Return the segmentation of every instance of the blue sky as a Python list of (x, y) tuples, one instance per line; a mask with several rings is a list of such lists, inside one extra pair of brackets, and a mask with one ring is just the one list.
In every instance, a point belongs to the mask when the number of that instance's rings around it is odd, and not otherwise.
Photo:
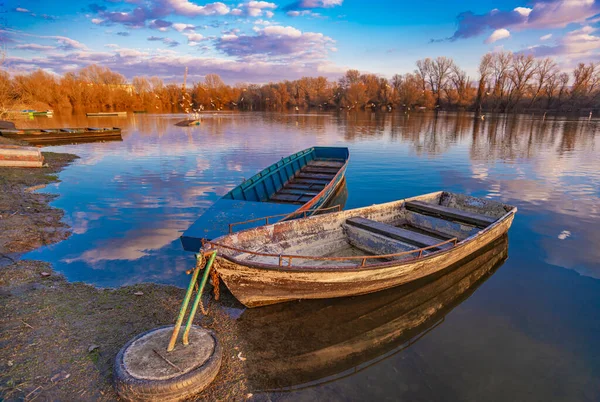
[(97, 0), (77, 2), (4, 0), (5, 13), (0, 13), (0, 38), (4, 43), (7, 55), (4, 67), (13, 73), (41, 68), (57, 74), (73, 71), (92, 63), (106, 65), (130, 78), (136, 75), (159, 76), (167, 81), (180, 80), (184, 66), (188, 66), (192, 80), (198, 80), (208, 73), (218, 73), (228, 82), (264, 82), (320, 75), (336, 78), (349, 68), (390, 77), (396, 73), (412, 72), (416, 60), (427, 57), (450, 56), (475, 79), (479, 58), (486, 52), (504, 50), (554, 57), (565, 70), (582, 61), (597, 61), (600, 48), (600, 34), (597, 30), (600, 13), (600, 0), (474, 1), (445, 2), (428, 0), (416, 1), (311, 0), (235, 1), (210, 2), (197, 0), (125, 0)]

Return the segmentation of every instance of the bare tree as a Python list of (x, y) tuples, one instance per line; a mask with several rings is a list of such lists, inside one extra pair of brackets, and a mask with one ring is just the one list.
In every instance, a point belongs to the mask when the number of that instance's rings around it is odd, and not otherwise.
[(550, 95), (555, 89), (557, 81), (558, 67), (554, 61), (550, 58), (545, 58), (536, 60), (534, 70), (536, 81), (529, 105), (530, 108), (535, 102), (540, 94), (547, 85), (547, 81), (551, 81)]
[(480, 75), (475, 106), (475, 108), (477, 115), (480, 115), (482, 111), (483, 99), (484, 95), (486, 92), (486, 87), (488, 84), (488, 76), (493, 72), (494, 58), (491, 53), (486, 53), (482, 58), (479, 67), (479, 75)]
[(521, 53), (516, 55), (513, 57), (509, 77), (512, 83), (511, 90), (509, 94), (509, 98), (505, 109), (508, 110), (512, 107), (516, 106), (522, 98), (529, 82), (535, 73), (536, 72), (535, 68), (536, 66), (534, 57), (531, 54), (527, 55)]
[(512, 52), (501, 52), (497, 53), (493, 53), (493, 76), (494, 80), (493, 95), (495, 99), (495, 108), (501, 105), (504, 100), (505, 93), (510, 90), (510, 82), (509, 78), (510, 68), (513, 56)]
[(437, 57), (432, 63), (431, 74), (431, 78), (433, 83), (432, 90), (436, 98), (436, 106), (441, 106), (441, 96), (442, 92), (447, 88), (448, 82), (454, 63), (451, 58), (443, 57)]

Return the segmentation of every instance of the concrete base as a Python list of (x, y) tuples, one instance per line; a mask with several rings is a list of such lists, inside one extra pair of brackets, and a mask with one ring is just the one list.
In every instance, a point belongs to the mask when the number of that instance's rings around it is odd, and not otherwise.
[[(193, 326), (190, 332), (189, 345), (185, 346), (181, 343), (181, 333), (175, 350), (171, 352), (165, 351), (172, 333), (173, 327), (161, 328), (151, 332), (136, 340), (125, 350), (123, 357), (124, 368), (134, 378), (146, 380), (168, 380), (185, 374), (206, 363), (215, 351), (216, 344), (212, 335), (201, 327)], [(186, 329), (182, 326), (181, 332)], [(169, 364), (166, 359), (174, 365)]]

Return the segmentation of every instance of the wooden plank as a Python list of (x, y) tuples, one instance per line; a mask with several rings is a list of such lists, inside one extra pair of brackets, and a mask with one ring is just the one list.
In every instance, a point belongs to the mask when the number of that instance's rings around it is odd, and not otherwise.
[(309, 201), (314, 198), (315, 195), (311, 195), (307, 194), (308, 195), (304, 195), (298, 200), (301, 201), (303, 203), (305, 203)]
[(445, 206), (431, 204), (419, 201), (409, 201), (405, 203), (405, 207), (409, 210), (415, 210), (437, 215), (443, 218), (448, 218), (485, 228), (497, 220), (495, 218), (480, 214), (464, 211), (455, 208), (443, 207)]
[(295, 183), (291, 182), (284, 186), (285, 189), (293, 189), (308, 190), (311, 186), (311, 184), (305, 184)]
[(335, 174), (324, 174), (306, 173), (302, 172), (296, 176), (296, 178), (305, 179), (316, 179), (327, 180), (329, 181), (335, 177)]
[(269, 199), (272, 201), (282, 202), (291, 203), (301, 203), (297, 201), (301, 197), (297, 195), (281, 194), (275, 194)]
[(307, 195), (312, 197), (318, 194), (318, 192), (305, 190), (303, 189), (294, 189), (284, 188), (278, 191), (277, 190), (277, 194), (286, 194), (303, 196)]
[[(420, 247), (433, 246), (445, 240), (436, 238), (419, 233), (385, 224), (383, 223), (360, 217), (346, 219), (346, 223), (354, 226), (398, 240)], [(450, 244), (446, 244), (435, 248), (443, 249), (447, 249), (453, 246)]]
[[(374, 255), (379, 255), (394, 254), (417, 249), (418, 247), (401, 241), (350, 225), (344, 225), (347, 238), (349, 243), (353, 246), (361, 250)], [(414, 258), (417, 254), (407, 254), (393, 259), (401, 259), (399, 260)]]
[(334, 161), (316, 160), (312, 160), (306, 165), (310, 166), (314, 166), (329, 167), (339, 168), (343, 166), (345, 162), (338, 161)]
[(331, 180), (316, 179), (298, 178), (293, 180), (293, 183), (310, 184), (322, 185), (323, 187), (327, 185), (330, 181)]
[(340, 170), (337, 168), (321, 167), (305, 166), (302, 170), (303, 173), (307, 173), (328, 174), (333, 174), (335, 175)]

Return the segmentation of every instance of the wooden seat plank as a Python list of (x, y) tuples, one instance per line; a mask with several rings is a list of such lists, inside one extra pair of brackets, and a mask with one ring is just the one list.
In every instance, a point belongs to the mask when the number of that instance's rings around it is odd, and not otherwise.
[(290, 182), (283, 187), (286, 189), (291, 189), (308, 190), (311, 186), (311, 184), (303, 184)]
[(300, 172), (307, 173), (328, 174), (332, 174), (336, 175), (339, 170), (338, 168), (318, 167), (309, 166), (305, 166)]
[(313, 166), (330, 167), (341, 168), (344, 164), (345, 163), (341, 161), (323, 160), (312, 160), (307, 163), (308, 166)]
[(281, 202), (292, 203), (301, 203), (298, 201), (300, 197), (299, 195), (280, 194), (276, 194), (271, 197), (270, 198), (271, 201)]
[(302, 196), (307, 195), (312, 197), (318, 194), (318, 192), (314, 191), (310, 191), (302, 189), (297, 189), (283, 188), (276, 193), (279, 194), (286, 194)]
[[(385, 224), (383, 223), (360, 217), (348, 218), (346, 223), (360, 228), (366, 230), (379, 234), (420, 247), (427, 247), (436, 245), (444, 241), (444, 240), (436, 238), (419, 233)], [(447, 249), (452, 247), (452, 244), (448, 243), (434, 248), (443, 249)]]
[(298, 178), (293, 180), (293, 183), (307, 184), (311, 184), (322, 185), (323, 187), (328, 184), (331, 180), (318, 179)]
[(431, 204), (419, 201), (406, 201), (405, 206), (408, 210), (419, 211), (432, 214), (437, 215), (443, 218), (448, 218), (480, 227), (486, 227), (496, 221), (496, 218), (484, 215), (443, 206)]
[(299, 200), (300, 201), (303, 203), (305, 203), (313, 199), (316, 194), (314, 195), (307, 194), (302, 196), (301, 197)]
[(306, 173), (302, 172), (296, 176), (295, 177), (295, 178), (306, 179), (318, 179), (327, 180), (329, 181), (335, 177), (335, 174), (326, 174)]

